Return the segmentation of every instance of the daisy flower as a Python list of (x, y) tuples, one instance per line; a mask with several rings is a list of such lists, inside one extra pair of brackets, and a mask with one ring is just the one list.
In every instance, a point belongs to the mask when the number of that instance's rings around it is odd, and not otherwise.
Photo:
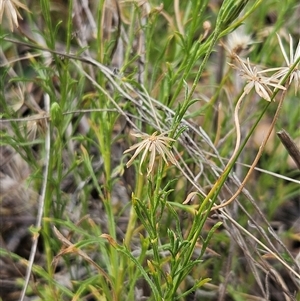
[(238, 69), (241, 73), (242, 78), (246, 79), (247, 83), (244, 89), (244, 94), (249, 94), (252, 89), (254, 88), (257, 94), (262, 98), (268, 101), (271, 101), (271, 96), (273, 92), (270, 87), (285, 90), (287, 89), (284, 86), (280, 85), (278, 78), (273, 76), (269, 77), (262, 75), (271, 70), (264, 70), (258, 71), (257, 67), (251, 67), (249, 57), (246, 62), (236, 55), (236, 59), (239, 63), (239, 67), (232, 64), (230, 64), (233, 68)]
[(166, 163), (168, 165), (170, 161), (172, 164), (176, 165), (177, 162), (172, 152), (171, 152), (169, 143), (175, 141), (175, 140), (169, 137), (165, 136), (167, 132), (162, 133), (158, 136), (156, 131), (152, 135), (144, 134), (131, 134), (134, 136), (142, 139), (142, 141), (132, 146), (124, 152), (124, 154), (135, 150), (135, 152), (131, 158), (126, 165), (127, 168), (132, 165), (135, 158), (143, 151), (139, 166), (139, 171), (142, 175), (141, 167), (146, 158), (149, 153), (150, 157), (147, 170), (148, 170), (147, 177), (152, 172), (156, 156), (156, 154), (160, 155)]

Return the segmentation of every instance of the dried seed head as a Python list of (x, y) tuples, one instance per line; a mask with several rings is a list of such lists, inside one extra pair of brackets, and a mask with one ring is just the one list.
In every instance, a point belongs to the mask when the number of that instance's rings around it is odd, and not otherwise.
[(41, 111), (40, 113), (33, 115), (28, 118), (27, 119), (26, 130), (27, 128), (27, 138), (31, 141), (32, 141), (36, 138), (37, 134), (41, 135), (45, 135), (47, 127), (47, 119), (49, 118), (48, 114), (44, 111)]
[(228, 53), (230, 58), (233, 59), (238, 55), (245, 55), (250, 46), (253, 42), (250, 36), (245, 33), (243, 27), (239, 27), (239, 28), (230, 34), (228, 35), (226, 44), (224, 46)]

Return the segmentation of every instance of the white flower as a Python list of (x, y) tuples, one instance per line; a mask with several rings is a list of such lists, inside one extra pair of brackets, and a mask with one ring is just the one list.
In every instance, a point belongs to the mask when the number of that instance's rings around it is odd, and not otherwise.
[(170, 150), (169, 142), (176, 141), (169, 137), (165, 136), (166, 132), (161, 134), (157, 136), (157, 132), (155, 132), (151, 135), (145, 134), (132, 134), (133, 136), (138, 137), (143, 139), (142, 141), (130, 147), (128, 150), (124, 151), (125, 154), (135, 149), (135, 152), (131, 159), (127, 162), (126, 167), (128, 168), (133, 162), (136, 157), (143, 151), (142, 157), (140, 161), (139, 167), (139, 171), (141, 174), (141, 167), (149, 151), (150, 153), (150, 160), (148, 166), (148, 170), (147, 177), (153, 169), (155, 158), (157, 152), (162, 157), (166, 164), (169, 164), (168, 159), (172, 164), (176, 165), (176, 159), (173, 154)]
[(17, 26), (16, 27), (20, 26), (18, 24), (18, 17), (21, 19), (23, 19), (18, 10), (19, 7), (29, 12), (27, 6), (17, 0), (0, 0), (0, 25), (2, 22), (3, 13), (5, 12), (7, 18), (9, 23), (10, 29), (12, 32), (13, 30), (13, 25)]
[(270, 71), (272, 69), (266, 70), (258, 71), (257, 67), (251, 67), (250, 62), (248, 57), (247, 62), (244, 61), (238, 56), (235, 57), (239, 64), (239, 67), (232, 64), (229, 64), (236, 69), (240, 70), (242, 78), (246, 79), (247, 83), (244, 89), (244, 93), (249, 94), (252, 89), (255, 88), (256, 93), (261, 97), (267, 101), (271, 101), (271, 96), (273, 92), (270, 88), (271, 87), (279, 89), (286, 90), (286, 88), (279, 84), (279, 80), (273, 76), (269, 77), (262, 75), (265, 73)]
[(289, 58), (286, 53), (281, 40), (278, 34), (277, 35), (280, 47), (286, 63), (288, 65), (285, 67), (281, 67), (277, 69), (279, 70), (275, 75), (274, 73), (274, 77), (279, 78), (280, 80), (286, 76), (290, 71), (291, 67), (297, 62), (298, 62), (291, 73), (289, 77), (289, 86), (294, 80), (295, 84), (295, 95), (300, 87), (300, 72), (299, 68), (300, 60), (300, 41), (299, 39), (298, 44), (295, 52), (294, 54), (293, 41), (293, 40), (290, 34), (289, 36), (289, 41), (290, 39), (289, 47), (290, 45), (289, 54)]

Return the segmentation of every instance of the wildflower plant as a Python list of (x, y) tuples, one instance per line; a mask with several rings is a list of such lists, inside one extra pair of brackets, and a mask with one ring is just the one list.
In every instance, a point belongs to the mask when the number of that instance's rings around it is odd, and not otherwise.
[[(4, 263), (13, 261), (14, 265), (4, 265), (5, 271), (11, 273), (17, 267), (10, 279), (15, 279), (14, 294), (0, 292), (0, 298), (10, 300), (16, 295), (20, 301), (30, 298), (45, 300), (135, 300), (164, 301), (205, 300), (212, 293), (222, 301), (227, 296), (235, 300), (259, 298), (253, 295), (253, 287), (260, 287), (259, 297), (268, 301), (270, 284), (274, 283), (294, 301), (299, 295), (296, 291), (297, 280), (289, 289), (287, 273), (294, 280), (300, 279), (296, 255), (285, 242), (289, 233), (284, 233), (283, 239), (273, 231), (271, 214), (288, 195), (296, 196), (299, 183), (281, 160), (280, 173), (268, 171), (265, 164), (253, 174), (271, 132), (280, 121), (279, 114), (282, 107), (288, 111), (289, 131), (294, 132), (298, 119), (286, 96), (293, 81), (299, 89), (299, 42), (295, 52), (291, 35), (289, 57), (279, 36), (277, 53), (282, 52), (287, 66), (263, 69), (271, 60), (264, 61), (251, 50), (258, 48), (255, 42), (238, 29), (242, 23), (248, 31), (254, 19), (260, 27), (266, 18), (268, 4), (264, 1), (223, 0), (219, 7), (206, 1), (163, 1), (160, 7), (153, 1), (105, 1), (60, 3), (62, 16), (58, 22), (49, 0), (44, 0), (38, 5), (42, 18), (35, 14), (23, 15), (18, 9), (27, 10), (27, 6), (20, 1), (0, 1), (0, 21), (5, 14), (11, 28), (21, 26), (20, 30), (9, 34), (0, 26), (1, 87), (0, 91), (13, 91), (14, 87), (22, 87), (20, 96), (1, 92), (1, 170), (0, 185), (6, 185), (4, 193), (0, 192), (0, 215), (12, 211), (14, 227), (9, 222), (0, 232), (5, 244), (0, 250)], [(264, 116), (272, 120), (260, 147), (257, 151), (250, 141)], [(277, 18), (276, 31), (293, 11), (288, 5)], [(35, 198), (18, 190), (18, 181), (24, 184)], [(223, 39), (227, 41), (227, 56), (218, 48)], [(250, 273), (245, 273), (236, 258), (241, 257)], [(274, 166), (279, 161), (275, 152), (270, 157)], [(18, 197), (10, 198), (11, 187), (16, 188)], [(12, 171), (25, 169), (22, 178)], [(260, 174), (270, 181), (255, 181)], [(216, 66), (227, 67), (226, 73), (217, 70)], [(241, 85), (231, 85), (237, 76)], [(273, 267), (267, 258), (272, 258), (276, 263)], [(28, 10), (34, 9), (28, 2)]]

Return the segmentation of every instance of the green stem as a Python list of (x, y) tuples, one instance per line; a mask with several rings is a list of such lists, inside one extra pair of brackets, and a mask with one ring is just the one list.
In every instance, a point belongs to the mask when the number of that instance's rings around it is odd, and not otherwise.
[[(211, 209), (213, 206), (219, 193), (230, 173), (237, 159), (240, 155), (246, 144), (252, 135), (260, 120), (261, 120), (271, 103), (269, 101), (252, 127), (244, 141), (229, 164), (227, 166), (208, 194), (206, 198), (205, 198), (197, 212), (187, 239), (187, 240), (191, 242), (190, 248), (189, 248), (182, 264), (181, 263), (181, 268), (187, 266), (191, 258), (200, 235), (202, 229)], [(185, 274), (184, 270), (174, 278), (173, 294), (175, 294), (177, 289), (182, 281)]]
[(163, 176), (164, 162), (160, 158), (159, 163), (158, 171), (155, 184), (155, 189), (153, 195), (150, 199), (150, 210), (152, 230), (152, 233), (150, 233), (150, 240), (152, 247), (154, 260), (157, 264), (156, 268), (156, 272), (153, 276), (159, 292), (162, 296), (161, 281), (162, 276), (161, 273), (163, 273), (161, 266), (161, 261), (159, 253), (159, 238), (160, 236), (158, 231), (159, 227), (157, 219), (157, 210), (159, 207), (161, 201), (160, 190)]
[[(135, 228), (136, 223), (137, 219), (137, 215), (135, 210), (133, 206), (131, 206), (127, 228), (124, 240), (124, 245), (128, 248), (130, 247), (130, 243), (132, 239)], [(136, 187), (136, 193), (135, 198), (140, 199), (141, 199), (143, 190), (144, 178), (139, 172), (138, 174)]]

